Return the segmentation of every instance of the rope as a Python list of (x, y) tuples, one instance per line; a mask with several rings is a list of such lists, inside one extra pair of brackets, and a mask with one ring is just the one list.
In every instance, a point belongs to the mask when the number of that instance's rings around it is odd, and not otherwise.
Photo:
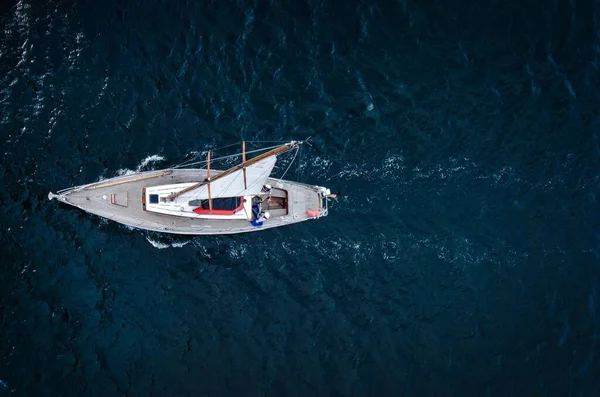
[[(296, 171), (296, 180), (300, 180), (301, 179), (300, 176), (300, 167), (298, 167)], [(301, 164), (301, 155), (299, 161)]]
[(272, 141), (245, 141), (248, 143), (285, 143), (289, 141), (284, 140), (280, 140), (276, 141), (274, 140), (270, 140)]
[[(238, 192), (235, 196), (239, 196), (242, 192), (257, 184), (257, 181), (263, 178), (265, 174), (269, 175), (272, 171), (272, 169), (268, 169), (263, 171), (251, 184), (247, 186), (243, 189)], [(294, 155), (283, 174), (279, 179), (283, 179), (291, 167), (295, 160), (300, 150), (300, 146), (297, 146)], [(240, 171), (237, 177), (233, 178), (221, 191), (227, 191), (231, 186), (238, 178), (242, 176)], [(263, 148), (246, 152), (247, 153), (252, 153), (264, 151), (279, 147), (281, 145), (271, 146), (272, 147)], [(208, 161), (202, 161), (200, 162), (191, 163), (184, 165), (179, 165), (171, 168), (180, 168), (185, 166), (189, 166), (197, 164), (206, 164)], [(221, 160), (229, 158), (236, 157), (240, 156), (242, 154), (236, 154), (234, 155), (224, 156), (213, 159), (214, 160)], [(195, 193), (189, 198), (195, 199), (199, 197), (199, 192)]]
[[(239, 176), (242, 176), (239, 173), (237, 177), (232, 179), (229, 183), (223, 190), (225, 190), (229, 189), (229, 188)], [(199, 192), (193, 195), (192, 194), (192, 198), (196, 198), (199, 197)], [(216, 191), (215, 193), (217, 193)]]
[[(174, 166), (169, 168), (180, 168), (186, 166), (206, 163), (206, 161), (199, 162), (191, 163), (184, 162)], [(273, 140), (271, 141), (246, 141), (246, 143), (278, 143), (280, 144), (288, 141), (281, 140), (277, 141)], [(241, 143), (233, 143), (228, 145), (217, 148), (211, 150), (214, 152), (225, 149), (230, 147), (239, 145)], [(259, 152), (265, 150), (269, 150), (279, 146), (280, 145), (275, 145), (277, 146), (272, 146), (267, 148), (263, 148), (250, 151), (245, 152), (247, 153), (252, 153)], [(223, 159), (240, 156), (242, 154), (237, 154), (215, 158), (212, 160), (218, 160)]]
[(221, 147), (213, 149), (213, 151), (221, 150), (227, 148), (234, 146), (236, 146), (240, 144), (236, 142), (237, 143), (234, 143)]
[[(244, 189), (238, 191), (234, 196), (239, 196), (243, 191), (247, 190), (251, 187), (256, 185), (258, 180), (264, 176), (265, 174), (269, 175), (271, 171), (267, 169), (262, 172), (255, 180), (255, 181), (250, 184)], [(238, 173), (238, 177), (232, 179), (223, 190), (228, 190), (229, 188), (238, 178), (242, 176), (241, 172), (239, 175)], [(191, 197), (195, 197), (194, 198), (198, 197), (198, 194), (195, 195)]]
[[(174, 169), (188, 167), (194, 165), (202, 164), (206, 164), (208, 162), (205, 160), (202, 161), (190, 163), (184, 162), (175, 166), (169, 167)], [(245, 152), (247, 153), (247, 154), (270, 150), (278, 147), (281, 145), (277, 145), (269, 147), (254, 150)], [(231, 155), (214, 158), (210, 161), (214, 161), (221, 160), (241, 156), (241, 154), (233, 154), (235, 155)]]
[(300, 147), (298, 146), (294, 155), (294, 156), (290, 162), (287, 168), (283, 174), (279, 179), (283, 179), (285, 175), (290, 168), (294, 161), (300, 149)]

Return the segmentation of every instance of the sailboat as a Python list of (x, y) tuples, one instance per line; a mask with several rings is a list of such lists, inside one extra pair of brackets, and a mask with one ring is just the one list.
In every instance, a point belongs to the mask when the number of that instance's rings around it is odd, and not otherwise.
[(252, 232), (283, 226), (328, 216), (328, 199), (332, 193), (327, 188), (272, 177), (271, 174), (280, 154), (299, 148), (305, 141), (292, 141), (281, 145), (251, 152), (268, 151), (247, 160), (246, 144), (242, 142), (241, 162), (226, 170), (211, 170), (210, 150), (207, 155), (206, 168), (173, 167), (168, 169), (138, 172), (49, 193), (49, 201), (54, 199), (87, 212), (134, 228), (158, 232), (187, 235), (210, 235)]

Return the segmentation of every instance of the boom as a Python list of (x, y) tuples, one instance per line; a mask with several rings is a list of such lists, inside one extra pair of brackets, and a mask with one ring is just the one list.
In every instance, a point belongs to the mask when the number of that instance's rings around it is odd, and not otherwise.
[(232, 173), (245, 168), (259, 161), (277, 154), (283, 153), (294, 148), (303, 143), (302, 141), (292, 141), (290, 142), (275, 148), (251, 159), (243, 162), (222, 172), (211, 179), (208, 178), (201, 182), (195, 184), (168, 196), (169, 200), (172, 201), (181, 195), (190, 191), (206, 185), (210, 185), (210, 183), (215, 181)]

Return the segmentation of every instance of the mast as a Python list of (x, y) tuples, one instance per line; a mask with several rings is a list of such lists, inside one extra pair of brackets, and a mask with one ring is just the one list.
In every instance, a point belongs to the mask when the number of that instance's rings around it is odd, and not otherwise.
[[(210, 182), (207, 187), (208, 192), (209, 208), (212, 214), (212, 206), (211, 189)], [(210, 151), (208, 151), (207, 158), (207, 180), (210, 181)]]
[[(246, 148), (245, 141), (243, 141), (242, 144), (242, 165), (245, 161), (246, 163)], [(246, 169), (244, 166), (243, 170), (244, 184), (244, 188), (247, 189)]]
[(302, 141), (291, 141), (291, 142), (284, 144), (251, 159), (243, 162), (220, 173), (211, 180), (208, 178), (203, 181), (188, 187), (176, 193), (169, 194), (168, 199), (171, 201), (183, 194), (203, 186), (211, 183), (236, 171), (243, 169), (264, 159), (287, 151), (303, 143)]

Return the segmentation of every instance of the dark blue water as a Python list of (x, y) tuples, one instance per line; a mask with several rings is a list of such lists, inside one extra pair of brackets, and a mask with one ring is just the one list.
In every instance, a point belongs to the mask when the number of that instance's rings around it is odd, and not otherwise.
[[(323, 1), (8, 1), (0, 5), (0, 396), (600, 396), (600, 265), (599, 261), (600, 65), (600, 3), (592, 2)], [(305, 147), (286, 177), (343, 191), (325, 219), (250, 235), (184, 238), (132, 230), (46, 199), (47, 192), (136, 170), (156, 169), (178, 163), (206, 150), (240, 142), (303, 139), (312, 136), (313, 148)]]

